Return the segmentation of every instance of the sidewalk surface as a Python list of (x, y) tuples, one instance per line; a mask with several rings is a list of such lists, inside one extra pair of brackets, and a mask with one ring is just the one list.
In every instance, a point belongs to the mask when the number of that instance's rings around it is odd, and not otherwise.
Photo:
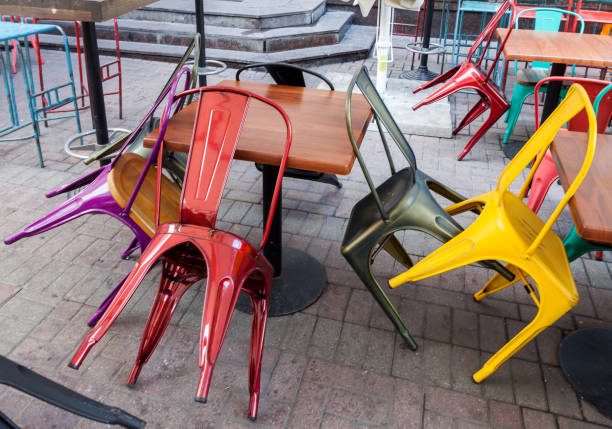
[[(0, 353), (84, 394), (122, 408), (148, 421), (147, 428), (377, 428), (486, 428), (588, 429), (612, 427), (612, 423), (574, 393), (559, 368), (556, 351), (561, 338), (579, 327), (612, 326), (611, 256), (600, 262), (587, 255), (571, 264), (580, 295), (580, 303), (481, 384), (472, 383), (471, 374), (535, 315), (535, 306), (522, 287), (509, 288), (476, 304), (471, 297), (492, 274), (476, 265), (387, 291), (421, 348), (416, 353), (400, 347), (400, 338), (340, 254), (340, 244), (351, 207), (369, 191), (358, 165), (349, 176), (341, 177), (343, 188), (292, 179), (284, 179), (284, 245), (306, 250), (326, 266), (328, 284), (325, 293), (316, 303), (298, 314), (269, 319), (263, 364), (261, 409), (256, 424), (246, 419), (248, 402), (247, 377), (250, 316), (236, 311), (215, 370), (208, 404), (193, 401), (198, 378), (197, 349), (205, 283), (198, 283), (185, 294), (168, 330), (133, 389), (125, 386), (157, 285), (158, 275), (148, 277), (101, 343), (94, 348), (78, 372), (66, 365), (88, 328), (85, 322), (113, 286), (131, 269), (138, 255), (125, 262), (118, 257), (131, 240), (131, 232), (109, 216), (88, 215), (47, 233), (8, 246), (0, 244)], [(47, 200), (43, 193), (92, 169), (63, 153), (63, 142), (76, 131), (72, 118), (43, 127), (41, 139), (46, 168), (38, 168), (34, 141), (0, 142), (0, 238), (39, 218), (63, 200), (63, 195)], [(469, 197), (492, 189), (506, 163), (500, 141), (506, 125), (500, 120), (460, 163), (455, 158), (482, 121), (477, 121), (453, 139), (408, 136), (420, 169)], [(219, 215), (218, 227), (255, 240), (261, 235), (261, 175), (250, 163), (234, 162)], [(119, 120), (117, 96), (106, 97), (109, 126), (134, 128), (156, 97), (174, 65), (126, 58), (124, 62), (124, 120)], [(0, 409), (24, 428), (87, 428), (102, 427), (4, 387), (0, 387)], [(387, 173), (385, 156), (376, 131), (371, 130), (363, 143), (364, 156), (380, 183)], [(437, 247), (435, 239), (412, 232), (403, 238), (411, 253), (421, 257)], [(526, 106), (513, 135), (514, 140), (525, 140), (533, 130), (533, 105)], [(451, 111), (454, 125), (475, 101), (475, 95), (460, 94), (451, 98)], [(63, 63), (60, 53), (44, 50), (45, 76), (51, 81)], [(352, 74), (363, 62), (314, 66), (317, 71)], [(388, 259), (376, 262), (375, 272), (383, 281), (401, 270)], [(396, 49), (391, 78), (410, 67), (410, 56)], [(554, 184), (540, 214), (547, 217), (562, 195), (561, 187)], [(568, 233), (572, 220), (566, 209), (554, 227), (561, 236)], [(233, 76), (234, 69), (209, 79), (211, 84)], [(85, 129), (92, 127), (88, 109), (81, 114)], [(263, 79), (263, 73), (252, 72), (243, 79)], [(374, 76), (375, 59), (364, 61)], [(6, 104), (0, 104), (1, 118), (7, 118)], [(511, 73), (506, 96), (514, 85)]]

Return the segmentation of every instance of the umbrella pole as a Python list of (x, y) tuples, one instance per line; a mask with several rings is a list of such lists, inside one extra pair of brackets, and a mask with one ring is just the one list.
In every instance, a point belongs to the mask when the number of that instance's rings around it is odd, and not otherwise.
[(378, 59), (377, 65), (376, 84), (376, 88), (379, 93), (383, 94), (386, 90), (388, 70), (388, 63), (392, 61), (391, 54), (391, 18), (392, 14), (391, 7), (386, 5), (383, 1), (379, 1), (378, 8), (378, 22), (376, 46), (376, 55)]

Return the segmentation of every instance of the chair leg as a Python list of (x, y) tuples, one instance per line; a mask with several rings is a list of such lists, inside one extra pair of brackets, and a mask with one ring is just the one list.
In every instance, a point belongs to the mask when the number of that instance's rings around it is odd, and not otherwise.
[(140, 245), (137, 238), (134, 238), (126, 249), (121, 255), (121, 258), (125, 260), (129, 258), (132, 253), (139, 248), (140, 248)]
[(421, 91), (421, 90), (429, 88), (438, 84), (446, 81), (450, 78), (456, 73), (460, 66), (455, 66), (450, 69), (444, 73), (425, 83), (413, 90), (413, 94)]
[(478, 384), (494, 372), (507, 360), (534, 338), (542, 331), (551, 325), (570, 309), (560, 309), (557, 307), (553, 307), (545, 309), (541, 306), (535, 318), (530, 323), (499, 350), (484, 364), (482, 368), (473, 374), (473, 380)]
[(93, 202), (104, 197), (100, 197), (100, 191), (104, 186), (108, 186), (104, 176), (103, 180), (99, 180), (96, 186), (92, 185), (82, 192), (66, 201), (58, 207), (39, 220), (24, 228), (20, 231), (11, 235), (4, 240), (5, 244), (11, 244), (23, 238), (33, 236), (42, 233), (59, 226), (83, 215), (91, 211), (91, 207), (98, 206)]
[(533, 93), (533, 87), (519, 84), (515, 84), (515, 85), (510, 104), (510, 107), (507, 113), (505, 120), (507, 124), (503, 139), (503, 143), (507, 143), (511, 134), (512, 134), (526, 98)]
[(131, 272), (106, 311), (96, 325), (86, 336), (75, 353), (69, 365), (72, 369), (78, 369), (91, 349), (105, 334), (133, 295), (143, 279), (157, 260), (160, 257), (168, 250), (184, 241), (183, 237), (177, 236), (170, 234), (156, 234), (148, 245), (144, 250), (138, 262)]
[(158, 344), (166, 329), (181, 298), (186, 290), (196, 282), (205, 277), (205, 270), (204, 265), (200, 271), (192, 270), (166, 258), (163, 257), (161, 278), (158, 290), (144, 330), (137, 357), (127, 383), (134, 386), (142, 368), (148, 360)]
[(481, 98), (470, 110), (462, 120), (458, 126), (452, 131), (452, 134), (455, 135), (474, 120), (487, 110), (489, 106), (489, 104), (485, 98)]
[(507, 106), (505, 109), (499, 106), (496, 106), (492, 104), (490, 110), (490, 114), (487, 120), (483, 124), (476, 132), (465, 147), (458, 157), (458, 160), (462, 160), (466, 154), (470, 151), (475, 144), (497, 121), (505, 112), (507, 110)]
[(407, 346), (412, 350), (417, 350), (418, 346), (413, 338), (410, 334), (399, 314), (381, 287), (371, 273), (369, 257), (370, 259), (369, 251), (365, 252), (359, 252), (359, 254), (343, 254), (353, 269), (371, 293), (404, 340)]
[[(209, 258), (208, 265), (208, 275), (200, 335), (200, 349), (199, 364), (201, 372), (195, 399), (196, 401), (205, 403), (209, 392), (214, 366), (222, 346), (240, 291), (240, 271), (244, 269), (243, 264), (236, 264), (237, 250), (224, 246), (215, 246), (214, 251), (214, 257)], [(201, 242), (200, 245), (204, 248), (211, 244)]]
[(99, 320), (107, 309), (114, 298), (117, 294), (127, 278), (127, 274), (115, 287), (107, 296), (101, 303), (96, 311), (87, 322), (88, 326), (93, 327)]
[(506, 264), (505, 269), (511, 272), (514, 276), (513, 280), (509, 280), (498, 273), (489, 279), (483, 288), (478, 292), (473, 295), (474, 301), (481, 301), (485, 297), (496, 292), (501, 290), (515, 283), (520, 280), (520, 270), (515, 266), (511, 264)]
[(424, 99), (419, 102), (412, 107), (413, 110), (417, 110), (424, 105), (430, 104), (437, 101), (447, 97), (467, 85), (461, 85), (456, 81), (451, 81), (446, 83), (428, 96)]
[(260, 391), (261, 363), (262, 362), (265, 331), (269, 306), (270, 292), (270, 288), (272, 279), (271, 272), (262, 279), (247, 279), (244, 288), (251, 292), (250, 296), (253, 312), (250, 346), (249, 379), (249, 391), (250, 395), (249, 412), (249, 418), (254, 421), (257, 416)]
[(582, 238), (576, 231), (575, 227), (573, 224), (571, 230), (565, 238), (563, 242), (568, 259), (571, 262), (588, 252), (595, 251), (610, 250), (612, 249), (590, 243)]
[(413, 266), (413, 263), (410, 257), (398, 239), (392, 234), (385, 239), (383, 249), (396, 260), (404, 266), (404, 267), (409, 268)]
[(603, 251), (599, 250), (600, 251), (596, 251), (596, 257), (595, 255), (596, 260), (600, 260), (599, 261), (603, 260)]
[(549, 189), (552, 185), (559, 177), (554, 162), (550, 153), (546, 153), (534, 175), (532, 180), (527, 202), (527, 206), (535, 213), (537, 214), (546, 196)]

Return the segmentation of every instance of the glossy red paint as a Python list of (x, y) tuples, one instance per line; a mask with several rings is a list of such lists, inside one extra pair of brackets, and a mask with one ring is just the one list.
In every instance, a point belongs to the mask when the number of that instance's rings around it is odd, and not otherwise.
[[(206, 403), (214, 366), (224, 340), (240, 290), (249, 294), (253, 308), (253, 319), (251, 333), (249, 372), (249, 389), (250, 393), (249, 418), (255, 419), (257, 415), (260, 387), (261, 362), (273, 269), (261, 252), (269, 233), (292, 138), (291, 124), (287, 115), (279, 105), (254, 93), (236, 88), (216, 87), (203, 87), (181, 93), (176, 98), (195, 93), (199, 95), (197, 111), (181, 200), (179, 222), (159, 225), (154, 236), (103, 317), (83, 341), (69, 365), (78, 368), (91, 348), (100, 340), (123, 309), (145, 276), (158, 259), (162, 258), (162, 276), (157, 295), (146, 324), (137, 358), (128, 382), (135, 383), (142, 367), (147, 361), (159, 342), (183, 293), (194, 283), (207, 276), (207, 282), (201, 328), (199, 364), (201, 371), (195, 400)], [(258, 248), (237, 235), (214, 229), (219, 203), (250, 101), (253, 97), (272, 106), (282, 115), (287, 127), (287, 136), (271, 207), (266, 223), (262, 240)], [(161, 177), (161, 171), (157, 178), (156, 219), (158, 224)]]
[[(527, 206), (536, 213), (538, 212), (550, 187), (559, 177), (550, 151), (547, 151), (534, 174), (530, 188), (528, 197)], [(539, 91), (540, 87), (547, 84), (552, 81), (574, 82), (579, 83), (585, 88), (592, 102), (603, 88), (610, 84), (610, 82), (592, 79), (575, 77), (553, 76), (540, 80), (535, 86), (534, 91)], [(608, 92), (604, 99), (601, 100), (597, 114), (598, 133), (604, 133), (612, 117), (612, 92)], [(588, 132), (588, 121), (585, 113), (581, 112), (568, 122), (568, 130)], [(535, 97), (535, 118), (536, 130), (539, 126), (539, 102), (538, 97)]]
[[(481, 98), (462, 120), (452, 134), (457, 133), (488, 109), (491, 111), (488, 118), (472, 137), (458, 157), (460, 161), (484, 134), (509, 108), (509, 104), (505, 99), (502, 92), (490, 79), (492, 73), (507, 40), (513, 28), (516, 17), (516, 13), (514, 1), (506, 0), (501, 6), (472, 46), (464, 62), (432, 80), (415, 89), (414, 93), (441, 83), (445, 82), (443, 86), (439, 88), (423, 100), (412, 107), (414, 111), (424, 105), (440, 100), (460, 90), (471, 88), (477, 91)], [(506, 36), (499, 46), (495, 57), (486, 73), (482, 70), (481, 65), (485, 56), (483, 53), (476, 61), (474, 58), (477, 52), (487, 52), (489, 46), (495, 30), (509, 9), (510, 11), (509, 30)], [(482, 50), (479, 48), (484, 43)]]

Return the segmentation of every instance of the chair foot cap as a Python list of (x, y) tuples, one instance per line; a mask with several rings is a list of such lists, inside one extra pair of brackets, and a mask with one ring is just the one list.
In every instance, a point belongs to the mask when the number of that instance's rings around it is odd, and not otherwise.
[(248, 419), (254, 422), (254, 420), (255, 422), (257, 417), (248, 416)]
[(72, 369), (77, 370), (79, 369), (79, 365), (73, 364), (74, 363), (69, 363), (68, 366), (69, 367)]
[(198, 402), (203, 403), (207, 403), (207, 398), (203, 397), (195, 397), (195, 401)]

